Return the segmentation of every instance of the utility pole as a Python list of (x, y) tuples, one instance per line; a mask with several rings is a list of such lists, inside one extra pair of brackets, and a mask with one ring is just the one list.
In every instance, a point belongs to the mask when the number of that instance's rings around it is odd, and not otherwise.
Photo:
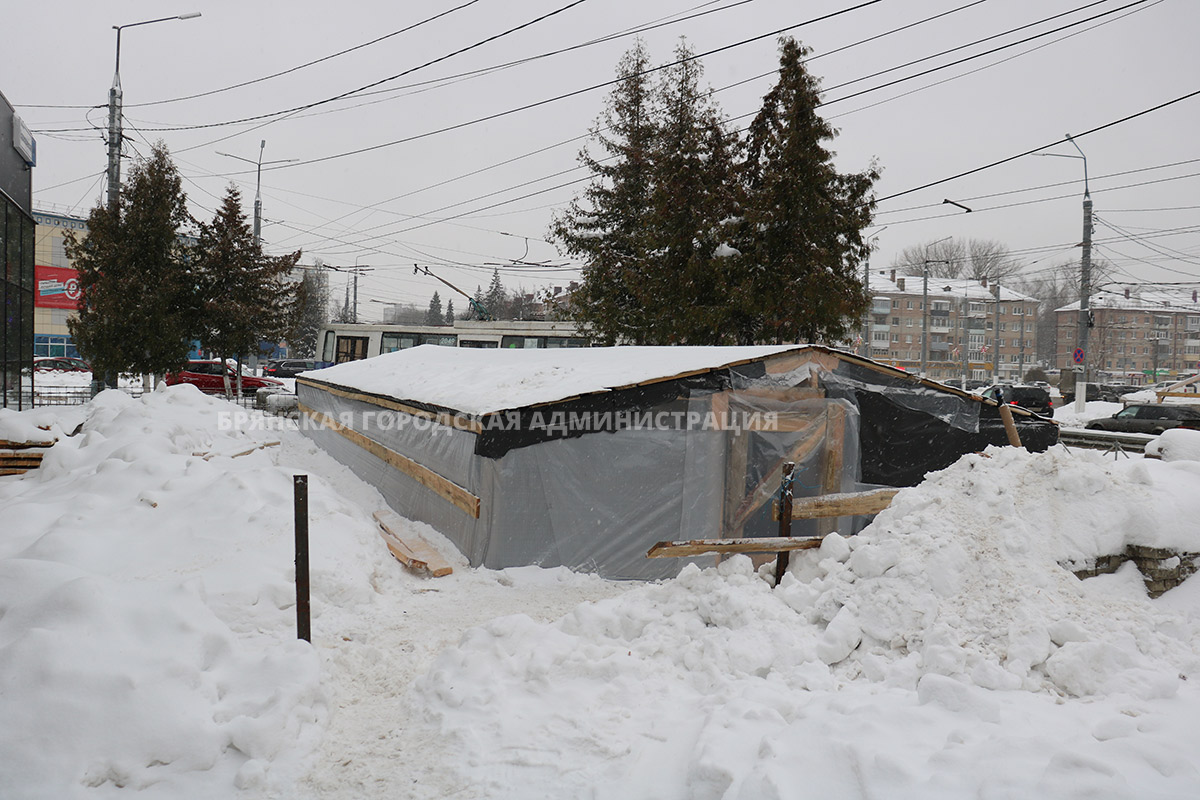
[(950, 260), (935, 260), (925, 259), (923, 268), (922, 333), (921, 376), (926, 378), (927, 374), (929, 327), (929, 301), (928, 290), (929, 264), (936, 263), (950, 264)]
[(112, 26), (117, 33), (114, 76), (109, 95), (107, 186), (107, 197), (109, 212), (115, 215), (119, 212), (120, 178), (120, 161), (123, 137), (122, 118), (123, 92), (121, 86), (119, 72), (120, 60), (121, 30), (125, 28), (151, 24), (165, 21), (193, 19), (202, 16), (198, 11), (184, 14), (122, 25)]
[[(265, 147), (265, 138), (260, 143), (260, 151), (257, 161), (239, 156), (218, 151), (217, 154), (232, 158), (256, 165), (256, 191), (253, 210), (253, 233), (255, 244), (261, 244), (261, 236), (262, 204), (261, 197), (261, 171), (263, 164), (262, 158)], [(264, 163), (268, 165), (294, 162), (299, 159), (282, 159)]]
[(995, 281), (995, 306), (993, 340), (993, 353), (992, 384), (999, 383), (1000, 334), (1000, 311), (1001, 289), (998, 276)]

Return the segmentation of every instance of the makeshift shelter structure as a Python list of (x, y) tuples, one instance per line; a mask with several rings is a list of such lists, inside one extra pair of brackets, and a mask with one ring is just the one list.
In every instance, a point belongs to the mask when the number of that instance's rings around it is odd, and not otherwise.
[[(799, 497), (914, 484), (968, 452), (1007, 442), (996, 404), (848, 353), (818, 346), (688, 347), (631, 347), (533, 350), (472, 350), (427, 345), (301, 374), (296, 385), (306, 435), (378, 489), (398, 514), (428, 523), (449, 538), (475, 566), (560, 565), (619, 578), (656, 578), (676, 573), (681, 561), (645, 558), (648, 548), (660, 540), (773, 536), (778, 529), (771, 515), (784, 461), (795, 462), (792, 490)], [(1014, 408), (1018, 431), (1027, 447), (1043, 449), (1058, 440), (1056, 423)], [(866, 522), (862, 517), (798, 522), (794, 533), (854, 532)]]

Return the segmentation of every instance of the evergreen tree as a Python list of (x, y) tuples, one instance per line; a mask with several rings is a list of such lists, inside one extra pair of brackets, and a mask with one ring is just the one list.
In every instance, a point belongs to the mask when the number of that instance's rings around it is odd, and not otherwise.
[(653, 151), (657, 132), (647, 72), (651, 65), (645, 45), (639, 40), (617, 65), (618, 81), (599, 120), (591, 128), (591, 138), (601, 152), (593, 156), (586, 148), (579, 154), (580, 163), (589, 169), (594, 178), (582, 195), (552, 221), (551, 236), (568, 254), (584, 262), (581, 285), (571, 296), (571, 314), (583, 330), (601, 343), (612, 344), (621, 339), (644, 344), (648, 339), (648, 313), (657, 302), (642, 276), (652, 247), (648, 240), (650, 207), (649, 202), (654, 186)]
[(345, 289), (345, 297), (344, 302), (334, 315), (333, 322), (341, 324), (350, 323), (354, 322), (354, 315), (351, 306), (349, 282), (347, 282)]
[(318, 260), (312, 268), (305, 269), (298, 293), (298, 301), (300, 308), (296, 332), (289, 340), (296, 356), (304, 358), (316, 358), (319, 344), (318, 339), (320, 329), (329, 322), (329, 299), (328, 277)]
[[(469, 319), (477, 319), (481, 320), (490, 319), (491, 315), (486, 312), (486, 306), (484, 304), (484, 296), (481, 288), (478, 284), (477, 288), (473, 296), (474, 303), (471, 308), (464, 318)], [(480, 309), (485, 309), (484, 311), (480, 311)]]
[(187, 359), (196, 322), (196, 303), (187, 244), (181, 235), (191, 222), (180, 178), (163, 144), (154, 145), (150, 157), (135, 163), (121, 192), (116, 215), (100, 204), (89, 213), (87, 237), (81, 241), (69, 235), (66, 252), (78, 271), (82, 296), (78, 316), (67, 323), (80, 353), (90, 362), (96, 374), (114, 376), (119, 372), (163, 373), (180, 367)]
[(509, 319), (507, 293), (502, 284), (498, 269), (494, 269), (492, 279), (488, 290), (483, 299), (483, 304), (487, 312), (492, 319)]
[(211, 224), (202, 224), (196, 248), (197, 284), (200, 288), (202, 305), (201, 327), (203, 344), (221, 356), (240, 356), (258, 352), (261, 341), (278, 341), (288, 337), (295, 329), (299, 316), (298, 287), (288, 276), (301, 256), (299, 251), (280, 257), (265, 256), (242, 212), (240, 191), (231, 185)]
[(444, 322), (447, 325), (453, 325), (455, 320), (455, 316), (453, 300), (452, 298), (447, 301)]
[(737, 261), (743, 275), (731, 296), (731, 321), (739, 342), (836, 340), (861, 318), (868, 301), (857, 267), (870, 251), (860, 232), (871, 223), (873, 206), (872, 188), (879, 175), (874, 165), (864, 173), (838, 174), (832, 161), (834, 153), (827, 148), (837, 132), (818, 115), (819, 82), (802, 63), (809, 50), (788, 37), (781, 42), (780, 76), (749, 129), (744, 174), (746, 197)]
[(727, 131), (719, 111), (699, 85), (703, 68), (683, 41), (675, 50), (675, 63), (663, 72), (655, 93), (656, 127), (653, 150), (653, 183), (649, 198), (651, 255), (645, 260), (642, 281), (654, 301), (646, 310), (646, 339), (649, 343), (718, 344), (725, 340), (724, 321), (729, 277), (722, 247), (734, 231), (723, 222), (734, 214), (736, 185), (733, 157), (737, 147), (736, 137)]
[(430, 301), (425, 317), (424, 324), (430, 326), (438, 326), (443, 324), (444, 319), (441, 301), (438, 292), (435, 291)]

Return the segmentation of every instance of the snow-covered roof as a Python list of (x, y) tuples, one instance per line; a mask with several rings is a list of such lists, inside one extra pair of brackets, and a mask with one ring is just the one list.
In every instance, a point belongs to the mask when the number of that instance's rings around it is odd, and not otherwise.
[[(1193, 314), (1200, 313), (1200, 303), (1194, 300), (1192, 291), (1142, 291), (1125, 298), (1123, 293), (1100, 291), (1089, 298), (1089, 307), (1095, 309), (1109, 309), (1166, 313), (1186, 313)], [(1060, 307), (1055, 311), (1078, 311), (1080, 304), (1078, 300), (1070, 304)]]
[[(979, 281), (963, 278), (948, 278), (929, 275), (929, 294), (932, 299), (950, 299), (960, 300), (965, 296), (974, 301), (991, 301), (996, 298), (991, 286), (985, 287)], [(875, 270), (869, 274), (869, 289), (871, 293), (885, 295), (890, 294), (923, 295), (923, 275), (896, 275), (893, 280), (891, 270), (883, 271)], [(1006, 287), (1002, 284), (1000, 288), (1000, 300), (1006, 302), (1021, 301), (1036, 302), (1037, 299)]]
[(617, 347), (491, 350), (424, 345), (302, 374), (302, 378), (422, 404), (478, 415), (542, 404), (720, 368), (807, 347), (803, 345), (783, 345), (724, 347)]

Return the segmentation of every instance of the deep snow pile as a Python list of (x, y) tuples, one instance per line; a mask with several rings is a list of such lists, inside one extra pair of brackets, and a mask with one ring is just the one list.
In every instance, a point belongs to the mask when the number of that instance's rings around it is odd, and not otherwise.
[[(467, 633), (417, 685), (446, 733), (457, 736), (485, 796), (522, 797), (550, 773), (559, 776), (564, 797), (596, 785), (595, 797), (793, 797), (796, 785), (824, 787), (835, 796), (951, 796), (1024, 789), (1043, 797), (1061, 783), (1091, 789), (1090, 771), (1105, 759), (1096, 743), (1138, 734), (1140, 723), (1122, 723), (1111, 707), (1076, 705), (1119, 698), (1134, 718), (1165, 702), (1191, 711), (1156, 722), (1152, 730), (1195, 725), (1196, 692), (1183, 680), (1200, 678), (1200, 637), (1194, 612), (1169, 611), (1147, 598), (1134, 568), (1082, 583), (1060, 564), (1082, 564), (1132, 543), (1200, 550), (1200, 462), (1109, 461), (1096, 454), (1053, 451), (1039, 456), (1008, 448), (970, 456), (905, 492), (856, 539), (828, 538), (820, 549), (799, 554), (780, 587), (775, 590), (740, 556), (707, 571), (688, 566), (679, 578), (580, 609), (551, 625), (509, 616)], [(1127, 797), (1200, 790), (1200, 774), (1187, 742), (1168, 735), (1137, 747), (1159, 750), (1152, 768), (1139, 756), (1109, 774), (1108, 796)], [(1037, 766), (1032, 775), (1010, 768), (1026, 761)], [(1146, 771), (1138, 791), (1123, 783)], [(1059, 703), (1077, 704), (1065, 714), (1053, 711)], [(962, 768), (943, 775), (937, 765)], [(1093, 718), (1112, 717), (1105, 729)]]
[[(0, 420), (14, 434), (43, 423), (58, 440), (35, 473), (0, 483), (0, 505), (4, 510), (0, 550), (0, 786), (5, 797), (91, 797), (137, 789), (152, 797), (227, 796), (234, 786), (265, 789), (274, 785), (269, 767), (298, 757), (319, 738), (325, 706), (314, 649), (294, 639), (291, 522), (272, 512), (290, 501), (291, 478), (263, 449), (236, 459), (229, 457), (256, 444), (245, 432), (220, 431), (219, 414), (234, 407), (205, 397), (191, 387), (177, 387), (137, 401), (118, 391), (105, 392), (85, 408), (40, 410)], [(318, 597), (367, 591), (363, 568), (314, 575), (314, 592)], [(337, 543), (353, 555), (353, 539)], [(316, 509), (326, 502), (318, 487)]]

